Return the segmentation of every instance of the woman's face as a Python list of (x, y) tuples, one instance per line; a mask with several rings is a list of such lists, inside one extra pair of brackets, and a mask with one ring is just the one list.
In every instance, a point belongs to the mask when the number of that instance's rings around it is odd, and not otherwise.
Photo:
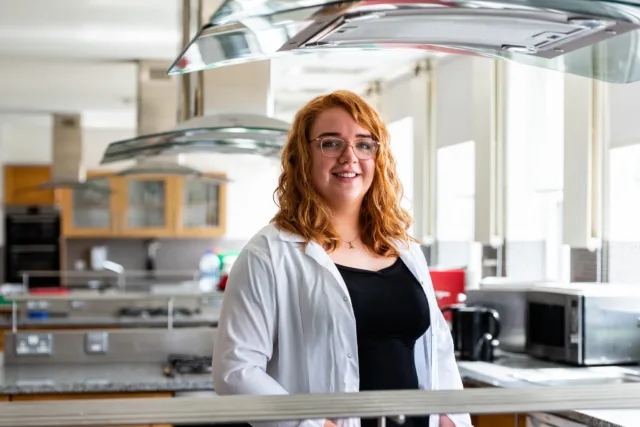
[[(355, 121), (345, 109), (335, 107), (324, 111), (319, 114), (312, 125), (310, 131), (311, 166), (312, 182), (321, 196), (331, 208), (340, 209), (351, 204), (360, 204), (371, 186), (375, 171), (375, 155), (367, 160), (356, 157), (355, 151), (359, 151), (361, 158), (372, 138), (371, 133)], [(347, 143), (344, 150), (340, 151), (340, 139)], [(321, 147), (321, 141), (317, 138), (324, 138)]]

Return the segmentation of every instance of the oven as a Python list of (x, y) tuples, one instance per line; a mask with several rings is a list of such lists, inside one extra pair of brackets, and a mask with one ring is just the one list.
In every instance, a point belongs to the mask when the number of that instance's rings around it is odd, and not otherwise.
[(617, 285), (605, 283), (569, 284), (560, 287), (541, 288), (527, 292), (526, 343), (526, 352), (532, 356), (577, 366), (599, 365), (632, 364), (640, 362), (640, 335), (637, 326), (640, 315), (640, 288), (636, 285)]
[[(5, 281), (9, 283), (23, 283), (22, 271), (60, 271), (60, 213), (56, 207), (48, 206), (7, 206), (5, 216)], [(60, 279), (57, 274), (50, 277), (29, 277), (29, 288), (56, 287), (60, 286)]]

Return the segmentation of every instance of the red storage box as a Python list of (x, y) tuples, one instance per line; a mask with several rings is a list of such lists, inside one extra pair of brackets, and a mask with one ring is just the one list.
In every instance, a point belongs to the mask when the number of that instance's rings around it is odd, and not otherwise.
[[(465, 292), (466, 271), (463, 269), (455, 269), (445, 270), (431, 269), (430, 273), (439, 308), (442, 309), (443, 307), (458, 303), (458, 295)], [(451, 313), (445, 313), (445, 317), (448, 321)]]

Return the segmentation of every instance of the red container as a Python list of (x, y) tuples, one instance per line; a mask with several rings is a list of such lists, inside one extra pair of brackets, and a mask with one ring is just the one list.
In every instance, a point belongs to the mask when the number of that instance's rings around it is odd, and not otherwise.
[[(431, 269), (430, 273), (439, 308), (442, 309), (443, 307), (458, 303), (458, 295), (465, 293), (465, 270), (463, 269), (440, 270), (436, 269)], [(450, 313), (445, 313), (445, 318), (450, 321)]]
[(69, 289), (68, 288), (60, 287), (57, 287), (53, 288), (31, 288), (29, 289), (29, 293), (35, 295), (65, 295), (69, 293)]

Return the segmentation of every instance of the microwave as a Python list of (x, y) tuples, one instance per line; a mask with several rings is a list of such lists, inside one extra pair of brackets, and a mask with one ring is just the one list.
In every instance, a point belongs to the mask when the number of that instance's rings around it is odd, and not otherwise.
[(605, 283), (565, 284), (559, 287), (546, 287), (527, 291), (526, 339), (526, 352), (533, 357), (574, 365), (585, 366), (629, 364), (640, 363), (640, 285), (617, 285)]

